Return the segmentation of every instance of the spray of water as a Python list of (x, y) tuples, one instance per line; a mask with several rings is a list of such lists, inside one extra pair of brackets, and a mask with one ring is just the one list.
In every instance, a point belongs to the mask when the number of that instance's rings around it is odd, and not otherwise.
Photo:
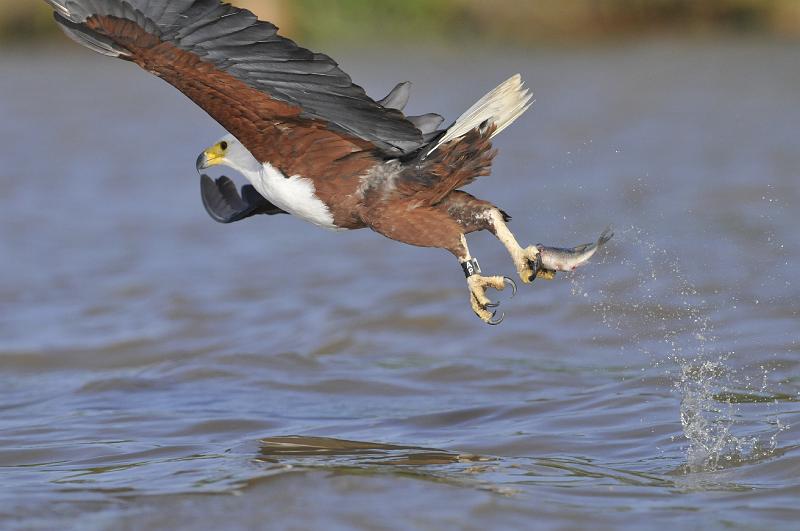
[[(617, 244), (637, 246), (644, 253), (636, 258), (623, 258), (622, 266), (635, 275), (636, 282), (626, 281), (627, 289), (596, 289), (595, 312), (599, 313), (604, 323), (626, 339), (626, 349), (634, 349), (649, 357), (654, 368), (664, 367), (673, 382), (674, 391), (680, 401), (679, 416), (685, 443), (685, 472), (708, 472), (773, 455), (777, 447), (778, 434), (785, 429), (774, 415), (767, 430), (756, 433), (742, 434), (740, 403), (734, 398), (744, 393), (758, 393), (766, 397), (769, 372), (762, 367), (761, 389), (754, 389), (752, 375), (737, 373), (728, 361), (736, 352), (718, 352), (711, 318), (715, 308), (704, 299), (681, 272), (666, 250), (662, 249), (641, 229), (631, 227), (618, 232)], [(584, 285), (586, 278), (579, 275), (573, 279), (573, 295), (589, 297)]]

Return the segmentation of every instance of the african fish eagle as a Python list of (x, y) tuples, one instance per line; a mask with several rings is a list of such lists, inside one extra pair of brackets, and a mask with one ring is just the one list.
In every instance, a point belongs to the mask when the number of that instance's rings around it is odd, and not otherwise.
[(569, 269), (586, 260), (604, 241), (579, 251), (561, 250), (560, 261), (549, 268), (545, 246), (521, 247), (507, 226), (508, 214), (492, 204), (459, 189), (489, 173), (495, 152), (490, 141), (531, 106), (531, 95), (517, 74), (487, 94), (446, 129), (440, 129), (443, 119), (440, 115), (406, 116), (403, 111), (409, 96), (409, 83), (400, 83), (384, 100), (372, 100), (329, 56), (310, 51), (279, 35), (276, 27), (247, 11), (216, 0), (46, 0), (53, 8), (56, 21), (69, 37), (97, 53), (131, 61), (176, 87), (224, 127), (229, 134), (198, 156), (197, 171), (221, 164), (240, 172), (250, 183), (239, 192), (230, 179), (201, 176), (202, 202), (214, 220), (228, 224), (254, 215), (288, 213), (325, 228), (344, 230), (368, 228), (386, 237), (411, 245), (446, 249), (458, 259), (467, 278), (472, 309), (485, 323), (499, 324), (495, 304), (486, 295), (487, 288), (518, 290), (511, 278), (484, 275), (467, 247), (466, 234), (488, 229), (505, 245), (524, 284), (538, 277), (552, 278), (555, 269)]

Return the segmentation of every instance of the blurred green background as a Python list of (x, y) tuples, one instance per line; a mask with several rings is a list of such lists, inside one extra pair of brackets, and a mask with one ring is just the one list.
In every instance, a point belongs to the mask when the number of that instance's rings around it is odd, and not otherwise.
[[(470, 42), (475, 40), (518, 43), (586, 41), (634, 36), (651, 33), (687, 34), (691, 35), (732, 32), (800, 37), (800, 0), (492, 0), (289, 0), (238, 0), (233, 3), (250, 9), (281, 26), (283, 33), (307, 41), (362, 41), (366, 37), (378, 36), (384, 41), (395, 40)], [(41, 0), (1, 0), (0, 5), (0, 38), (3, 42), (46, 40), (56, 35), (49, 7)]]

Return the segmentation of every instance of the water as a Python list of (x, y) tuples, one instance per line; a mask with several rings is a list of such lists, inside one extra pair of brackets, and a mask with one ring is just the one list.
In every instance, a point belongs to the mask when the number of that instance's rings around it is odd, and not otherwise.
[[(224, 133), (173, 89), (124, 63), (71, 51), (7, 52), (0, 56), (0, 143), (3, 153), (0, 186), (0, 526), (7, 528), (380, 528), (664, 528), (794, 528), (800, 515), (800, 431), (799, 236), (800, 168), (797, 44), (754, 41), (647, 41), (591, 49), (414, 53), (340, 52), (344, 67), (378, 96), (403, 78), (415, 80), (411, 110), (456, 115), (506, 76), (520, 70), (537, 94), (533, 111), (500, 137), (495, 173), (469, 189), (509, 210), (521, 241), (569, 246), (592, 240), (610, 222), (618, 234), (588, 268), (550, 283), (539, 282), (503, 304), (507, 320), (500, 328), (484, 327), (471, 313), (460, 267), (445, 252), (401, 246), (365, 231), (335, 235), (286, 217), (255, 219), (229, 226), (216, 225), (203, 213), (193, 164), (196, 154)], [(490, 236), (478, 235), (470, 245), (487, 273), (513, 273), (504, 250)]]

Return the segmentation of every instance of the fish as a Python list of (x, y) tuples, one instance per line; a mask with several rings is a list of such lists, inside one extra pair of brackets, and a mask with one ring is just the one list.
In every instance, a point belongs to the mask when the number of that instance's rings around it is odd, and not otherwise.
[(588, 262), (593, 257), (596, 252), (612, 239), (614, 233), (609, 226), (600, 236), (596, 242), (580, 245), (573, 248), (564, 248), (548, 247), (540, 244), (536, 246), (540, 250), (541, 263), (541, 267), (536, 277), (548, 280), (555, 278), (556, 272), (567, 272), (572, 271)]

